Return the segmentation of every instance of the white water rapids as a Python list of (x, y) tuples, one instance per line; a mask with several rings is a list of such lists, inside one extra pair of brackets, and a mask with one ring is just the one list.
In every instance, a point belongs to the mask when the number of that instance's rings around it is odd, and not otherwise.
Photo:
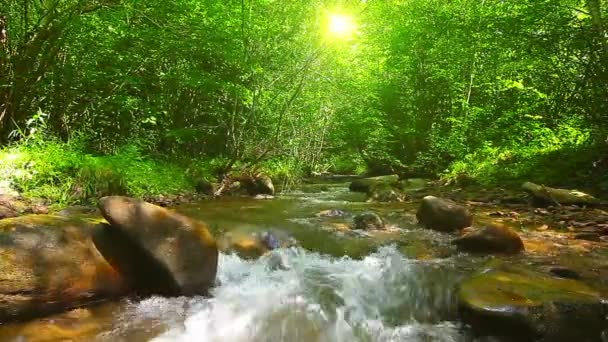
[[(298, 249), (282, 249), (255, 261), (246, 261), (234, 255), (220, 255), (218, 276), (221, 284), (215, 288), (211, 298), (151, 298), (132, 304), (127, 317), (122, 317), (119, 321), (147, 320), (157, 321), (164, 327), (154, 342), (197, 341), (213, 342), (282, 341), (465, 341), (460, 327), (449, 320), (454, 318), (454, 287), (456, 276), (449, 260), (418, 261), (407, 259), (393, 247), (384, 247), (361, 260), (328, 257)], [(281, 260), (285, 267), (277, 267), (277, 260)], [(106, 338), (112, 340), (112, 332)]]

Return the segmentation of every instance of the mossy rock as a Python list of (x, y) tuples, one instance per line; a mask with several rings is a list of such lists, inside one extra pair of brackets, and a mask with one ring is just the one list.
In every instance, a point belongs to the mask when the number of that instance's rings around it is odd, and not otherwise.
[(459, 290), (459, 304), (463, 320), (472, 326), (474, 331), (480, 335), (504, 336), (519, 341), (599, 341), (602, 330), (607, 329), (605, 318), (606, 308), (600, 291), (576, 280), (559, 278), (523, 268), (496, 262), (489, 265), (479, 273), (461, 284)]
[(386, 183), (380, 183), (372, 186), (368, 194), (368, 202), (403, 202), (407, 199), (407, 195), (402, 192), (401, 190), (396, 187)]
[(382, 184), (392, 185), (397, 184), (399, 177), (398, 175), (389, 175), (387, 176), (382, 176), (359, 179), (354, 180), (349, 186), (349, 190), (354, 192), (358, 192), (369, 193), (376, 187)]
[(534, 204), (538, 206), (546, 206), (559, 204), (564, 205), (574, 204), (577, 205), (596, 205), (600, 203), (598, 199), (590, 195), (577, 190), (563, 189), (553, 188), (542, 185), (538, 185), (530, 182), (525, 182), (521, 187), (532, 196)]
[(100, 300), (122, 296), (131, 292), (132, 283), (115, 268), (98, 249), (98, 242), (115, 247), (118, 243), (105, 233), (100, 226), (89, 221), (48, 215), (29, 215), (0, 221), (0, 322), (30, 319), (76, 307)]

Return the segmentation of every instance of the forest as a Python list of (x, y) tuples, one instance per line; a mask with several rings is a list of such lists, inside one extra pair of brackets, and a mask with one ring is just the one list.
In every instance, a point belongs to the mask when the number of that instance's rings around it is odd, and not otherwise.
[(423, 176), (451, 182), (497, 184), (526, 181), (555, 185), (576, 185), (599, 192), (608, 189), (608, 5), (602, 0), (309, 0), (186, 0), (164, 1), (113, 0), (0, 0), (0, 179), (27, 194), (65, 203), (116, 192), (139, 196), (190, 191), (199, 179), (218, 180), (232, 172), (263, 172), (286, 186), (314, 173)]
[(194, 341), (265, 342), (432, 342), (608, 342), (608, 0), (0, 0), (0, 341), (27, 342), (187, 342)]

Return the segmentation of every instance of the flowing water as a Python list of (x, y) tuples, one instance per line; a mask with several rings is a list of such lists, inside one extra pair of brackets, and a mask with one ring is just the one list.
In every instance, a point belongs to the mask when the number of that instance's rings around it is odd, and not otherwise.
[[(176, 209), (181, 212), (208, 222), (216, 234), (228, 231), (252, 232), (264, 230), (284, 231), (300, 241), (301, 247), (281, 248), (256, 260), (244, 260), (233, 254), (220, 254), (217, 286), (209, 297), (129, 299), (29, 323), (0, 328), (0, 340), (17, 341), (50, 341), (62, 339), (76, 341), (235, 341), (470, 341), (467, 331), (457, 320), (455, 290), (457, 282), (474, 266), (470, 260), (453, 252), (445, 236), (416, 227), (403, 204), (372, 205), (365, 203), (360, 195), (349, 193), (345, 184), (332, 184), (323, 192), (303, 191), (287, 193), (277, 199), (265, 201), (241, 198), (231, 198), (203, 202)], [(373, 209), (387, 217), (392, 226), (391, 232), (369, 237), (348, 234), (332, 228), (343, 226), (352, 218), (318, 218), (314, 214), (323, 209), (340, 209), (352, 213)]]

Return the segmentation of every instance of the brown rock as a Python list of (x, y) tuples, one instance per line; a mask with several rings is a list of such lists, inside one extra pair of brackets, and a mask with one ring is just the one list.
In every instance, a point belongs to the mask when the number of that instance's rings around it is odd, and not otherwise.
[(453, 243), (463, 250), (476, 253), (496, 253), (515, 254), (524, 250), (524, 246), (523, 242), (517, 233), (513, 230), (505, 226), (493, 225), (474, 231), (454, 240)]
[(268, 250), (261, 242), (261, 241), (254, 236), (236, 232), (230, 232), (218, 239), (218, 246), (221, 251), (227, 253), (235, 253), (245, 259), (254, 259), (258, 258), (267, 252)]
[(18, 213), (15, 211), (11, 209), (0, 205), (0, 219), (2, 219), (16, 217), (18, 216)]
[(40, 215), (43, 214), (47, 214), (49, 213), (49, 209), (48, 206), (44, 205), (35, 205), (31, 208), (32, 212), (32, 213)]
[(468, 209), (450, 200), (439, 198), (431, 196), (424, 197), (418, 210), (416, 216), (421, 224), (428, 228), (436, 230), (449, 232), (467, 227), (472, 224), (472, 216)]
[(83, 221), (45, 215), (31, 215), (0, 221), (0, 321), (23, 320), (65, 310), (94, 301), (124, 295), (130, 291), (129, 282), (101, 255), (93, 241), (95, 237), (100, 241), (108, 240), (101, 228), (90, 223)]
[[(119, 196), (111, 196), (100, 199), (99, 206), (103, 216), (111, 224), (107, 229), (131, 242), (134, 250), (142, 256), (147, 256), (148, 261), (159, 271), (161, 281), (157, 284), (150, 284), (149, 291), (167, 295), (185, 295), (206, 294), (208, 289), (214, 284), (217, 268), (218, 252), (216, 243), (205, 224), (146, 202), (135, 199)], [(128, 268), (133, 267), (127, 261), (118, 268)]]

